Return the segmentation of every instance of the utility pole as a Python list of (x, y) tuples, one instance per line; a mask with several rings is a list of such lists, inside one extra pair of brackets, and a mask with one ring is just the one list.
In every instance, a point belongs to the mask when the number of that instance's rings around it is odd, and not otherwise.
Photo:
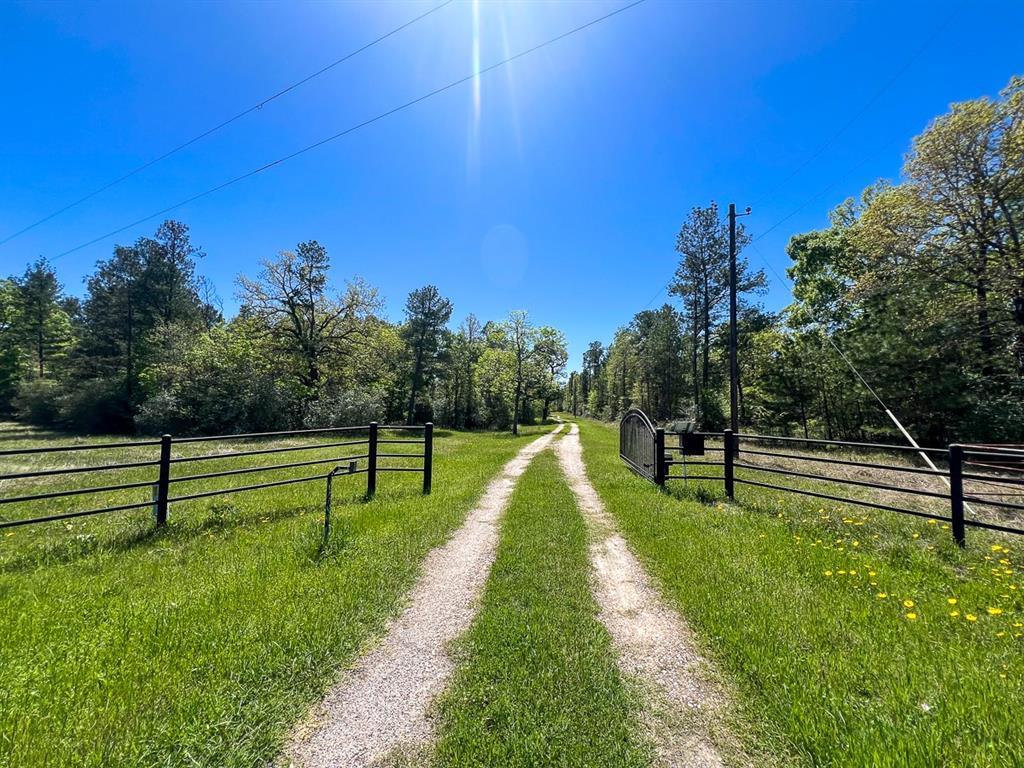
[(729, 337), (730, 385), (730, 429), (734, 435), (739, 433), (738, 416), (738, 390), (739, 372), (738, 365), (737, 298), (736, 221), (737, 216), (749, 215), (751, 211), (749, 206), (743, 214), (737, 214), (735, 203), (730, 203), (728, 211), (729, 223), (729, 320), (730, 324)]

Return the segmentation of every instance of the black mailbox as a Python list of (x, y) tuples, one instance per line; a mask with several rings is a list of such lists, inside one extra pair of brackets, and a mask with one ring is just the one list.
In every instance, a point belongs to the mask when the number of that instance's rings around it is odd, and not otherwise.
[(705, 456), (705, 439), (703, 434), (697, 433), (680, 433), (680, 445), (683, 455), (694, 456)]
[(679, 446), (683, 455), (688, 456), (705, 456), (705, 442), (704, 435), (695, 431), (695, 423), (692, 421), (681, 421), (672, 421), (666, 429), (666, 432), (679, 435)]

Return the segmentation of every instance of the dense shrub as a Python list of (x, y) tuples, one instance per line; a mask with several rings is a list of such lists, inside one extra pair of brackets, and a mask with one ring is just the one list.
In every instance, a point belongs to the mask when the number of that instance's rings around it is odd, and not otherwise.
[(349, 391), (328, 397), (324, 397), (309, 404), (304, 420), (304, 426), (308, 428), (322, 428), (338, 426), (359, 425), (381, 420), (384, 409), (381, 397), (374, 393)]
[(66, 387), (61, 393), (59, 399), (59, 421), (61, 426), (70, 430), (88, 433), (105, 433), (110, 432), (131, 434), (134, 430), (133, 410), (122, 381), (118, 379), (97, 379), (77, 381), (73, 386)]
[(56, 382), (37, 379), (30, 379), (22, 382), (13, 400), (14, 411), (18, 419), (42, 427), (52, 427), (57, 426), (60, 420), (59, 388)]

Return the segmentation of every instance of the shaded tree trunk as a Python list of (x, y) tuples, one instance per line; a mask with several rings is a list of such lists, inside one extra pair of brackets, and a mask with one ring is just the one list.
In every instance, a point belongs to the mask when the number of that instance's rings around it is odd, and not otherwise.
[(1015, 324), (1017, 328), (1016, 337), (1014, 345), (1014, 354), (1016, 361), (1018, 377), (1024, 378), (1024, 288), (1018, 288), (1012, 300), (1012, 310)]
[(412, 378), (410, 385), (410, 395), (408, 403), (407, 418), (407, 424), (412, 425), (414, 421), (416, 396), (418, 392), (419, 382), (422, 372), (422, 344), (417, 349)]
[(982, 374), (990, 377), (994, 372), (992, 360), (994, 348), (988, 305), (988, 289), (987, 282), (983, 277), (979, 277), (976, 284), (976, 295), (977, 317), (979, 329), (979, 344), (983, 357), (983, 363)]

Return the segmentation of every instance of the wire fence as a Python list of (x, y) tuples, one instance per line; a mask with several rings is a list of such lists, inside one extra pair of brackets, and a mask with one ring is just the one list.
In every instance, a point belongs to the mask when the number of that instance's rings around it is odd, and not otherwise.
[(678, 445), (671, 445), (664, 430), (651, 426), (641, 440), (632, 430), (629, 443), (620, 442), (620, 455), (635, 472), (634, 452), (652, 455), (659, 466), (640, 474), (659, 485), (678, 480), (722, 482), (727, 498), (735, 499), (738, 484), (912, 516), (948, 523), (955, 541), (964, 547), (968, 527), (1014, 534), (1024, 534), (1024, 446), (952, 445), (945, 448), (917, 448), (908, 446), (725, 432), (696, 432), (679, 435)]
[[(85, 487), (34, 492), (0, 497), (0, 529), (141, 509), (151, 507), (157, 526), (166, 525), (172, 504), (287, 485), (324, 481), (340, 473), (348, 475), (366, 474), (366, 496), (376, 493), (378, 474), (390, 472), (413, 472), (422, 474), (423, 494), (432, 492), (433, 426), (430, 422), (422, 426), (380, 425), (374, 422), (360, 426), (179, 438), (164, 434), (160, 439), (150, 440), (0, 450), (0, 482), (42, 480), (49, 485), (64, 476), (111, 477), (105, 473), (142, 471), (146, 478), (131, 482), (91, 484)], [(156, 458), (142, 460), (3, 472), (5, 467), (21, 458), (46, 454), (58, 460), (70, 453), (105, 450), (122, 450), (145, 453), (158, 452)], [(50, 503), (62, 499), (143, 491), (149, 490), (149, 499), (36, 515), (24, 513), (38, 502)], [(342, 439), (293, 445), (183, 455), (181, 448), (214, 443), (290, 438), (322, 438), (336, 436)], [(332, 456), (203, 472), (203, 462), (314, 451), (331, 450)], [(198, 484), (221, 478), (237, 478), (309, 467), (312, 474), (198, 491)], [(412, 448), (390, 448), (381, 446), (416, 446)]]

